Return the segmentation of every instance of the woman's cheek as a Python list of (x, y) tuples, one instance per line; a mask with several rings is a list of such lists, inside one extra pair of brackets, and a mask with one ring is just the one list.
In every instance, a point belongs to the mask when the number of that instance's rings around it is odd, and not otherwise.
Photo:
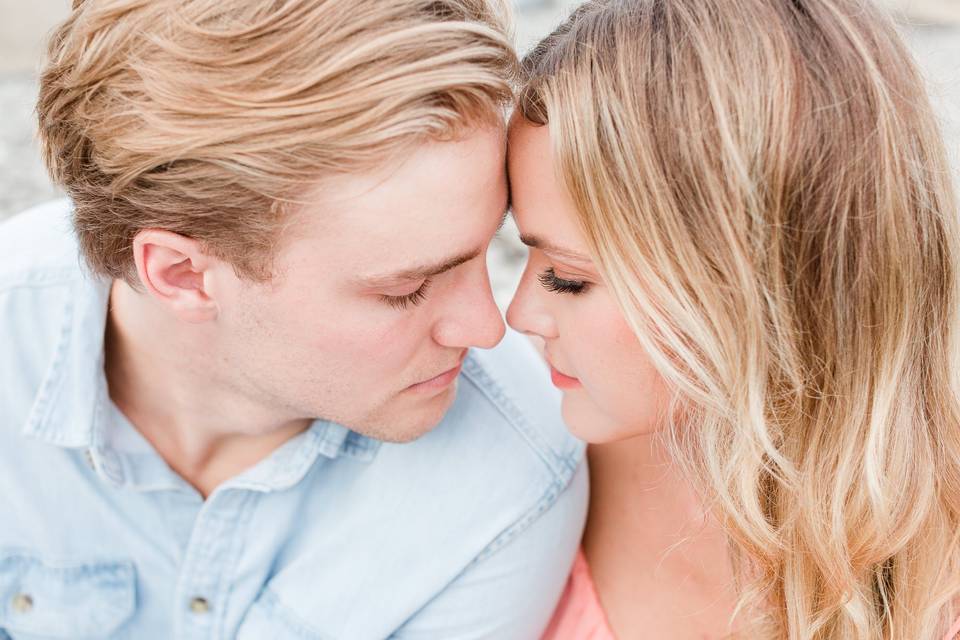
[(577, 363), (582, 369), (581, 381), (597, 412), (603, 414), (597, 425), (604, 424), (609, 438), (618, 439), (655, 431), (660, 425), (660, 417), (668, 401), (666, 388), (662, 378), (618, 308), (605, 290), (599, 290), (594, 301), (586, 308), (584, 319), (589, 319), (591, 340), (582, 341), (591, 348), (579, 350)]

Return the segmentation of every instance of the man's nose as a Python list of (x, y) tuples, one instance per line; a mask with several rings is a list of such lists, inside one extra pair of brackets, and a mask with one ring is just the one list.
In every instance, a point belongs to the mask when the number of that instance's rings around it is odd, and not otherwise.
[(434, 339), (438, 344), (460, 348), (477, 348), (488, 349), (497, 345), (503, 337), (506, 329), (502, 315), (494, 299), (485, 264), (460, 284), (457, 294), (451, 297), (446, 316), (434, 328)]

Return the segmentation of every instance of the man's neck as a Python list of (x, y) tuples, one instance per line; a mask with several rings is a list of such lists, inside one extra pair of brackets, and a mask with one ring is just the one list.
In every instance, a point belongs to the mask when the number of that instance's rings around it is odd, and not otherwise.
[(285, 417), (229, 388), (217, 371), (213, 340), (203, 333), (208, 330), (194, 325), (184, 327), (155, 309), (146, 308), (151, 303), (124, 283), (114, 282), (111, 292), (105, 339), (105, 368), (111, 399), (169, 466), (206, 497), (219, 485), (258, 463), (287, 441), (307, 428), (311, 420)]

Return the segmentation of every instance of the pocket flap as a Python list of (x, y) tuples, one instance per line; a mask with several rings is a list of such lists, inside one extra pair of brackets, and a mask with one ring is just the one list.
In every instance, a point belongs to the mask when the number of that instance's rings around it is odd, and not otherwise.
[(44, 561), (29, 552), (0, 552), (0, 627), (15, 633), (35, 634), (57, 638), (101, 637), (111, 635), (130, 619), (135, 609), (135, 568), (131, 562), (103, 562), (53, 563)]

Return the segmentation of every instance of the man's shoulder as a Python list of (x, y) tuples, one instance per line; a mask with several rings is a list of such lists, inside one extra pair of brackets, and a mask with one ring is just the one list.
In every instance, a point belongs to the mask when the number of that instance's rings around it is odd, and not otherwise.
[(0, 223), (0, 347), (8, 340), (11, 345), (6, 350), (0, 349), (4, 360), (36, 360), (37, 353), (45, 353), (61, 331), (61, 320), (70, 303), (74, 290), (85, 276), (70, 223), (71, 202), (63, 199), (36, 206)]
[[(569, 434), (561, 418), (560, 398), (539, 355), (525, 337), (511, 332), (496, 349), (469, 354), (459, 379), (456, 401), (438, 426), (412, 443), (380, 443), (366, 465), (349, 456), (317, 468), (300, 499), (301, 513), (338, 513), (336, 522), (316, 522), (302, 515), (304, 526), (288, 546), (297, 560), (284, 567), (270, 587), (290, 611), (322, 628), (329, 620), (342, 619), (344, 626), (331, 632), (330, 637), (385, 637), (441, 598), (475, 598), (469, 606), (492, 611), (490, 592), (515, 584), (529, 585), (532, 592), (547, 593), (560, 588), (581, 532), (588, 500), (582, 443)], [(322, 557), (323, 571), (342, 576), (329, 596), (302, 586), (315, 583), (316, 559)], [(393, 602), (394, 607), (376, 619), (367, 615), (363, 602)], [(363, 554), (316, 553), (319, 539), (334, 549), (363, 548)], [(396, 598), (396, 584), (404, 584), (403, 599)], [(557, 567), (558, 577), (543, 567)], [(430, 624), (444, 614), (433, 612)]]
[[(456, 399), (439, 425), (415, 441), (403, 444), (382, 443), (376, 455), (376, 464), (389, 474), (391, 469), (399, 474), (393, 489), (400, 493), (409, 491), (408, 483), (424, 483), (437, 488), (433, 494), (434, 504), (449, 499), (451, 510), (456, 503), (470, 504), (471, 520), (484, 513), (505, 516), (515, 509), (513, 516), (520, 519), (527, 509), (537, 512), (550, 506), (571, 482), (583, 460), (585, 445), (569, 433), (562, 419), (559, 393), (550, 383), (547, 369), (540, 356), (524, 336), (509, 331), (502, 343), (493, 350), (469, 353), (459, 379)], [(432, 516), (429, 508), (422, 516), (428, 521)]]
[(381, 446), (376, 459), (403, 471), (397, 490), (412, 478), (433, 486), (433, 506), (422, 513), (424, 523), (434, 517), (435, 507), (448, 501), (449, 514), (457, 509), (456, 505), (470, 505), (463, 522), (466, 529), (477, 532), (489, 526), (491, 533), (503, 527), (510, 531), (503, 539), (509, 539), (554, 505), (572, 482), (583, 460), (585, 445), (570, 434), (562, 419), (559, 393), (550, 383), (546, 367), (538, 353), (524, 336), (509, 331), (501, 344), (493, 350), (472, 352), (465, 360), (455, 402), (437, 427), (414, 442)]
[(80, 262), (75, 236), (72, 230), (70, 216), (72, 205), (68, 199), (59, 199), (30, 208), (0, 223), (0, 291), (11, 288), (74, 279), (80, 274)]
[(551, 469), (568, 475), (578, 465), (583, 454), (583, 444), (569, 433), (561, 414), (561, 394), (551, 383), (546, 363), (527, 337), (513, 331), (508, 330), (502, 342), (494, 349), (483, 351), (473, 351), (465, 362), (461, 382), (459, 402), (463, 403), (460, 414), (475, 415), (480, 411), (478, 405), (486, 405), (500, 416), (499, 427), (514, 434), (517, 441), (503, 438), (503, 434), (493, 437), (492, 425), (485, 425), (491, 431), (490, 446), (524, 446), (537, 456)]
[(70, 205), (68, 200), (59, 200), (32, 208), (0, 223), (0, 379), (5, 380), (0, 392), (0, 437), (18, 434), (34, 402), (35, 397), (56, 356), (64, 334), (82, 271), (69, 221)]

